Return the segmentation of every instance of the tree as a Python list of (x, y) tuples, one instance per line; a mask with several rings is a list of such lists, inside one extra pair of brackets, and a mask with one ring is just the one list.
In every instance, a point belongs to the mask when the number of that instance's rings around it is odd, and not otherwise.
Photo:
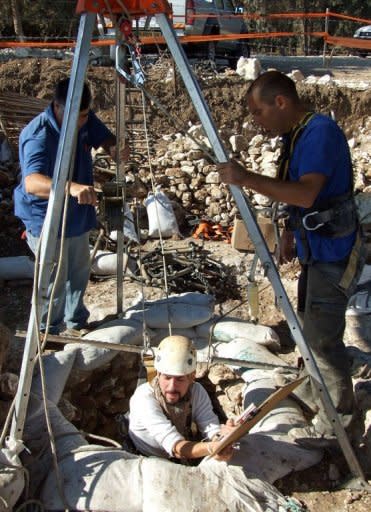
[(21, 41), (24, 41), (24, 35), (22, 21), (20, 13), (20, 0), (10, 0), (11, 9), (12, 15), (15, 34), (17, 38)]

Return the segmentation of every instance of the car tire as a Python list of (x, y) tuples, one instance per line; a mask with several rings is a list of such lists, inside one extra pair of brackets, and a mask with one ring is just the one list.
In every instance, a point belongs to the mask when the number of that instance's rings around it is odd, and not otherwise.
[(207, 60), (208, 60), (215, 63), (216, 53), (216, 42), (214, 41), (209, 41), (207, 44)]
[(248, 43), (244, 40), (241, 40), (237, 50), (234, 51), (232, 55), (228, 58), (228, 63), (231, 68), (235, 67), (238, 60), (241, 56), (246, 58), (250, 58), (250, 47)]

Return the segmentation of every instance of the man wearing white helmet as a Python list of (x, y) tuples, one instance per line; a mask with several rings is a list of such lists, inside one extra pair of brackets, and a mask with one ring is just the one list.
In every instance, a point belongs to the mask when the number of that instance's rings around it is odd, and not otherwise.
[[(129, 435), (139, 452), (143, 454), (167, 458), (186, 459), (199, 459), (210, 454), (217, 444), (216, 440), (221, 433), (228, 431), (228, 426), (232, 426), (233, 422), (229, 422), (225, 425), (220, 425), (219, 421), (213, 410), (210, 398), (201, 384), (195, 382), (196, 358), (196, 350), (190, 339), (183, 336), (168, 336), (162, 340), (156, 352), (155, 363), (157, 375), (152, 382), (143, 384), (137, 388), (130, 401)], [(228, 447), (214, 457), (218, 460), (228, 461), (232, 458), (233, 448)], [(193, 441), (192, 427), (194, 423), (205, 442)]]

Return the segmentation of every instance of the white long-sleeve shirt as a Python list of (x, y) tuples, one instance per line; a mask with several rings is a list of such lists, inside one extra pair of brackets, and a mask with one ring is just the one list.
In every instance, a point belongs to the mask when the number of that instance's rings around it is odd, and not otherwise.
[[(149, 383), (145, 383), (137, 388), (130, 401), (129, 430), (129, 434), (137, 449), (142, 453), (146, 455), (153, 455), (168, 458), (173, 456), (173, 449), (176, 443), (185, 439), (165, 415), (159, 403), (155, 398), (153, 389)], [(220, 424), (218, 418), (213, 411), (211, 401), (205, 389), (198, 383), (194, 383), (192, 387), (191, 399), (192, 403), (192, 419), (196, 424), (203, 437), (211, 438), (220, 431)]]

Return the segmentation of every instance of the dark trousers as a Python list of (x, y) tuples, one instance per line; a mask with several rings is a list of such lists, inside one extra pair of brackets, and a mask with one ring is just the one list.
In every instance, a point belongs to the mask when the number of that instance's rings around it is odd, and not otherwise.
[[(350, 422), (354, 406), (354, 399), (352, 382), (350, 374), (350, 364), (343, 338), (345, 327), (345, 313), (348, 301), (348, 294), (339, 288), (338, 284), (346, 267), (346, 262), (339, 263), (315, 263), (303, 266), (302, 274), (299, 280), (298, 289), (298, 313), (302, 315), (304, 320), (303, 331), (305, 339), (310, 347), (336, 409), (345, 427)], [(305, 402), (315, 403), (318, 409), (318, 420), (325, 427), (329, 427), (328, 421), (322, 405), (313, 386), (308, 382), (299, 388), (297, 396)]]

